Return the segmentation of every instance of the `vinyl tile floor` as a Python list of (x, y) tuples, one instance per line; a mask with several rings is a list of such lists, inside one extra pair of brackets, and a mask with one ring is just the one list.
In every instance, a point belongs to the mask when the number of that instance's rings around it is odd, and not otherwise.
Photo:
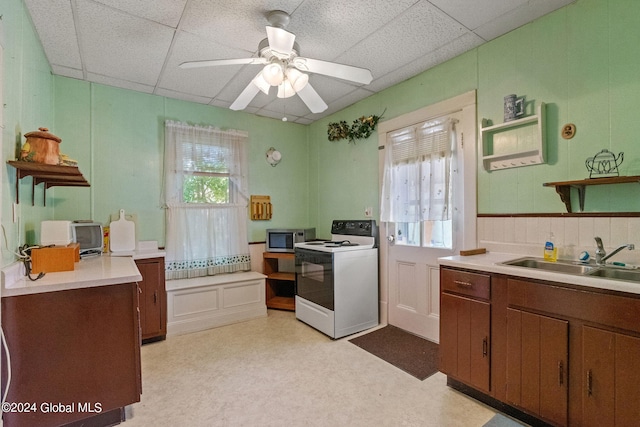
[(446, 386), (446, 378), (441, 372), (421, 381), (347, 341), (354, 336), (333, 340), (298, 320), (292, 312), (269, 310), (266, 317), (199, 332), (170, 337), (162, 341), (142, 346), (142, 365), (143, 393), (140, 402), (126, 408), (127, 420), (122, 427), (151, 426), (345, 426), (482, 426), (495, 415), (494, 410)]

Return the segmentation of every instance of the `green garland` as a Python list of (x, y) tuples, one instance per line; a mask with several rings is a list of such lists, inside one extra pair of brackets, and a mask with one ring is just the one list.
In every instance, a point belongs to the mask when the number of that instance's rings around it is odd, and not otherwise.
[(353, 121), (352, 125), (350, 126), (344, 121), (329, 123), (327, 132), (329, 141), (334, 141), (348, 138), (350, 143), (355, 143), (357, 139), (367, 139), (373, 132), (378, 122), (383, 116), (372, 115), (368, 117), (363, 116)]

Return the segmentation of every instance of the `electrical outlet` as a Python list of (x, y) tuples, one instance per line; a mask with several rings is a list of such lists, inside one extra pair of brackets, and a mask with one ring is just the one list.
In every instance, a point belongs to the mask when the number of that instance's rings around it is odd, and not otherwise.
[(365, 217), (369, 218), (372, 217), (373, 213), (373, 211), (372, 207), (366, 207), (364, 212), (365, 216)]

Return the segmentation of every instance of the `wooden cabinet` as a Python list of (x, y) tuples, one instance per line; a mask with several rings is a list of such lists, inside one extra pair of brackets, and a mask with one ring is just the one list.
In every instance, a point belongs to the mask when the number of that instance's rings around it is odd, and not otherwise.
[[(6, 427), (26, 426), (30, 427), (62, 425), (83, 420), (83, 425), (113, 425), (115, 422), (104, 422), (104, 414), (122, 415), (124, 407), (140, 400), (141, 386), (140, 343), (138, 309), (138, 292), (136, 283), (122, 284), (8, 297), (2, 297), (2, 323), (11, 360), (11, 380), (6, 401), (18, 404), (29, 403), (31, 411), (4, 411), (3, 420)], [(6, 385), (7, 378), (3, 377), (2, 390)], [(103, 419), (102, 423), (96, 422), (96, 417)], [(3, 360), (3, 368), (9, 365)]]
[(583, 378), (584, 382), (582, 386), (583, 420), (583, 426), (631, 426), (636, 425), (640, 419), (640, 371), (637, 365), (640, 360), (640, 338), (588, 326), (584, 326), (582, 331), (584, 352), (582, 356)]
[[(640, 359), (640, 295), (490, 273), (476, 272), (443, 266), (441, 270), (440, 370), (447, 374), (453, 387), (532, 425), (547, 424), (557, 426), (635, 426), (640, 418), (640, 370), (636, 367)], [(488, 352), (482, 349), (484, 339), (488, 343)]]
[(518, 406), (543, 419), (563, 426), (567, 424), (568, 404), (568, 325), (567, 321), (509, 308), (507, 312), (507, 373), (506, 395), (508, 403)]
[(167, 318), (167, 304), (166, 299), (165, 276), (164, 257), (156, 257), (158, 258), (140, 259), (135, 261), (139, 271), (142, 276), (142, 280), (138, 283), (140, 291), (139, 297), (140, 311), (140, 320), (143, 342), (149, 342), (166, 338)]
[[(287, 253), (263, 252), (264, 272), (266, 276), (266, 304), (268, 308), (279, 309), (295, 311), (295, 286), (294, 257), (294, 253)], [(285, 263), (289, 264), (290, 269), (283, 269)]]
[(490, 277), (485, 275), (441, 269), (441, 283), (440, 354), (440, 370), (445, 373), (478, 389), (488, 392), (490, 388), (490, 305), (487, 301), (490, 294)]

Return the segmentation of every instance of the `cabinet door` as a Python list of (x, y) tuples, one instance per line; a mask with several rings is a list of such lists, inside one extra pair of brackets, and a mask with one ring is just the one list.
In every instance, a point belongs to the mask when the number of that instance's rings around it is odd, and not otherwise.
[(142, 281), (138, 282), (141, 293), (139, 297), (140, 305), (140, 316), (142, 331), (142, 338), (145, 339), (162, 335), (166, 335), (166, 295), (164, 277), (164, 263), (155, 259), (150, 260), (137, 260), (136, 264), (142, 276)]
[(619, 426), (635, 426), (640, 418), (640, 386), (640, 372), (637, 368), (637, 364), (640, 359), (640, 339), (591, 327), (585, 326), (583, 330), (583, 367), (584, 371), (583, 400), (583, 420), (585, 426), (600, 426), (604, 425)]
[(533, 414), (560, 425), (567, 425), (568, 401), (567, 374), (568, 346), (568, 321), (561, 320), (509, 308), (507, 312), (507, 400)]
[(440, 370), (446, 374), (484, 391), (489, 392), (490, 344), (489, 340), (490, 322), (490, 303), (475, 300), (445, 293), (441, 293), (440, 341)]

